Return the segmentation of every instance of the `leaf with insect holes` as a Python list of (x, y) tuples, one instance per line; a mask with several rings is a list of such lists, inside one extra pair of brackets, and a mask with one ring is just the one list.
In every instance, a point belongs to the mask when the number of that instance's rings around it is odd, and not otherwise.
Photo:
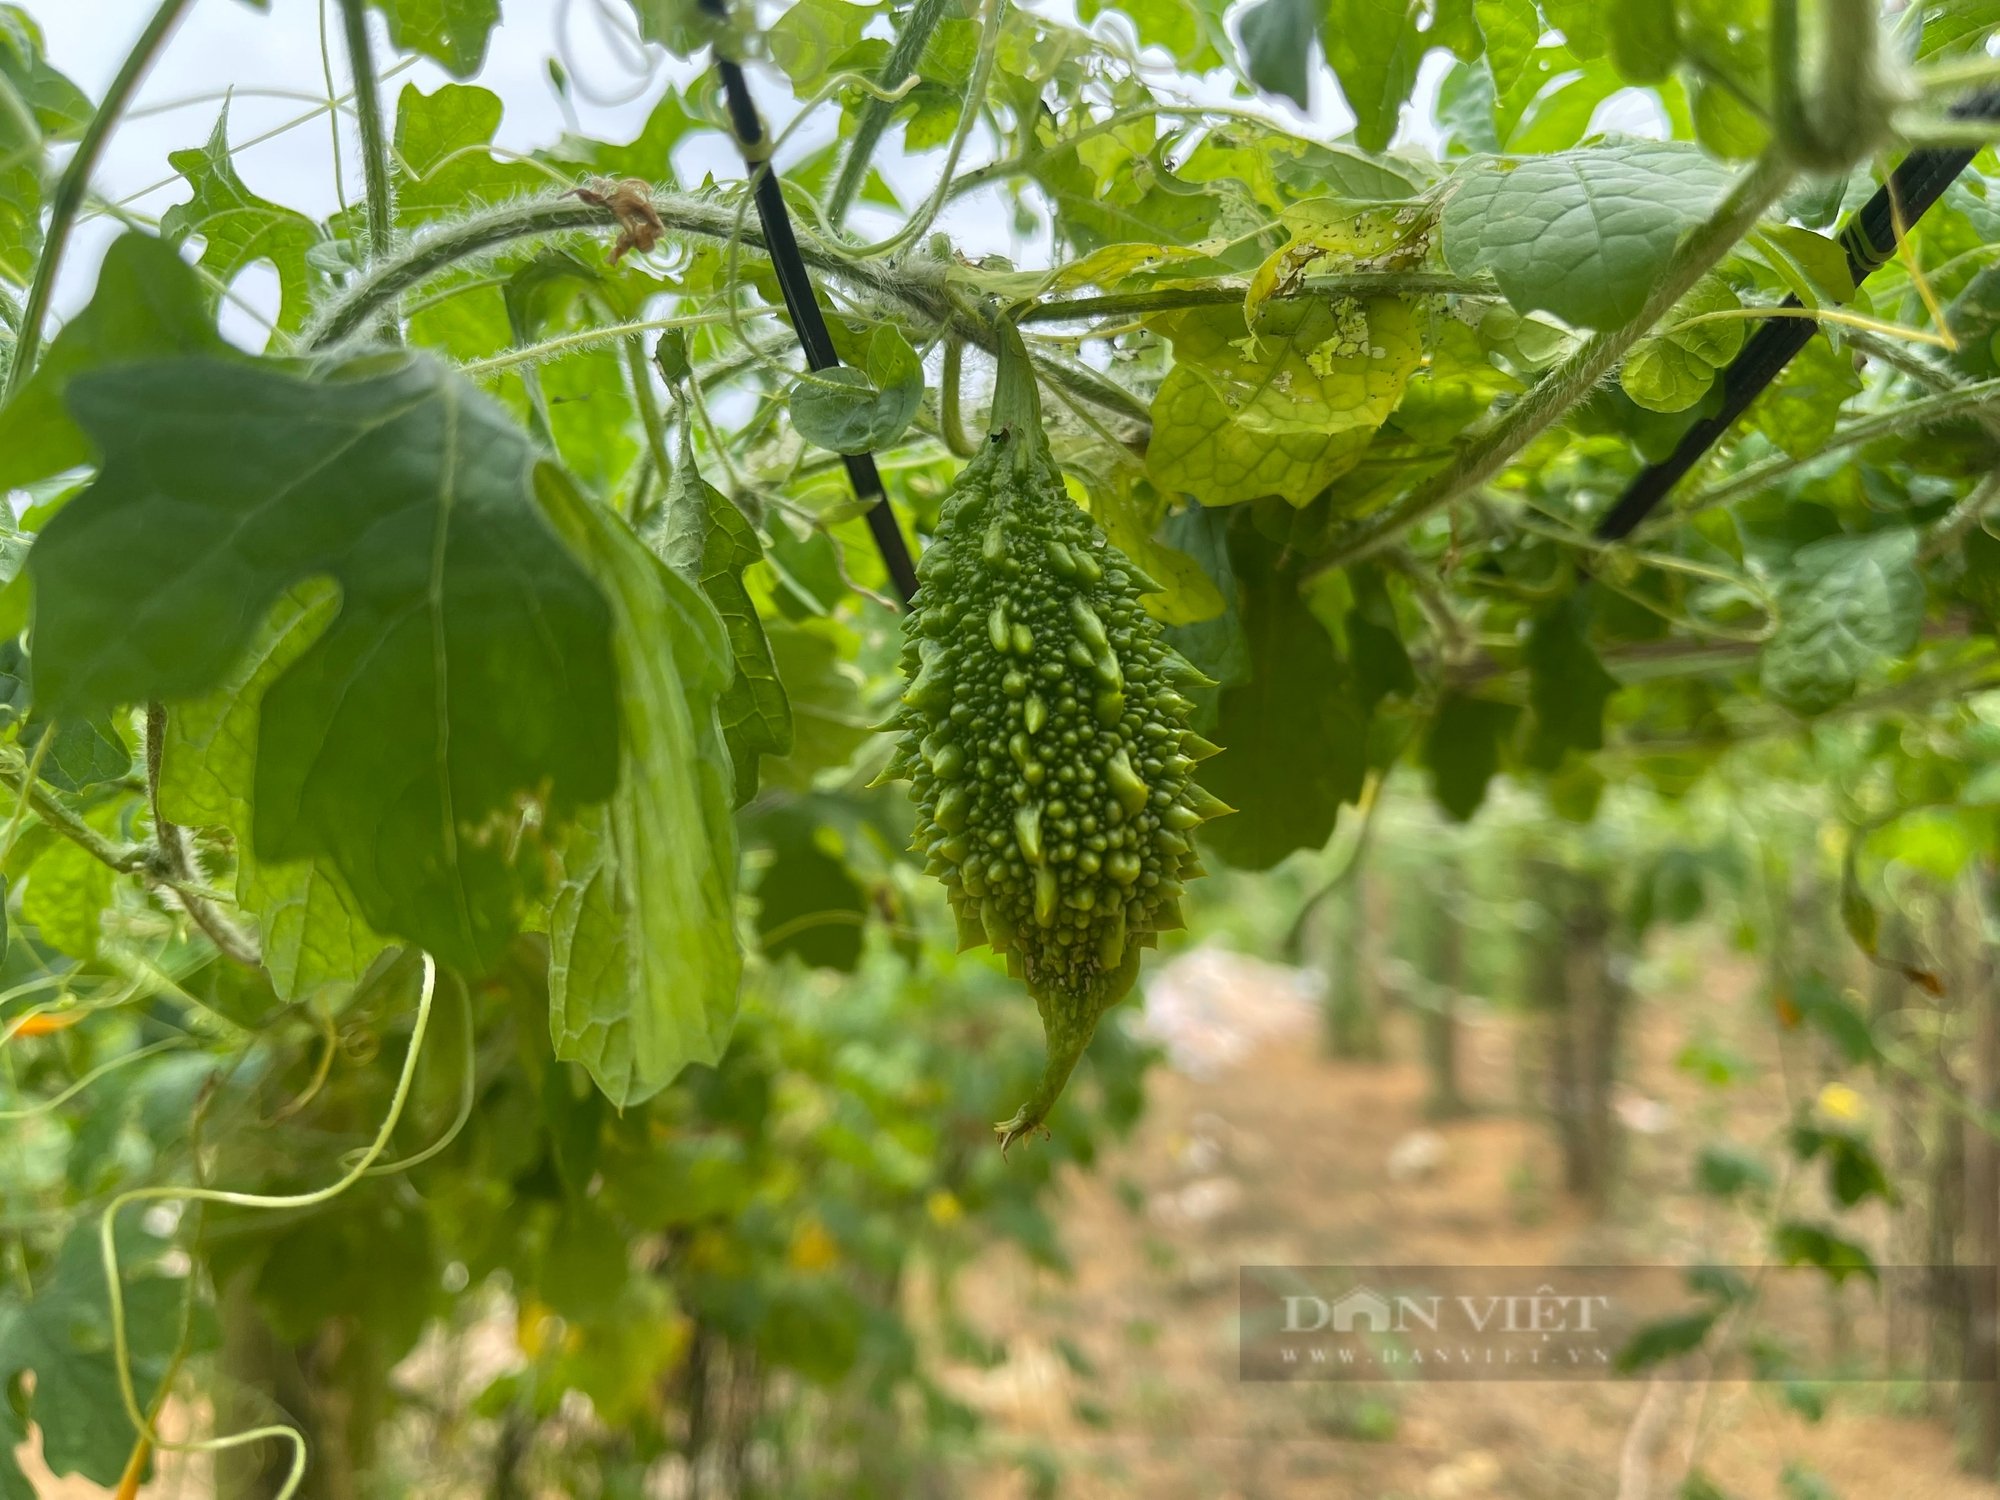
[(1190, 495), (1208, 507), (1277, 495), (1301, 507), (1354, 466), (1399, 399), (1423, 352), (1418, 323), (1411, 306), (1395, 298), (1298, 301), (1270, 304), (1253, 337), (1239, 308), (1209, 308), (1162, 316), (1153, 325), (1174, 345), (1175, 362), (1152, 402), (1153, 436), (1147, 452), (1147, 476), (1164, 492)]
[(521, 896), (509, 857), (526, 800), (543, 800), (552, 819), (609, 795), (616, 779), (617, 690), (612, 671), (609, 612), (598, 589), (554, 536), (531, 500), (534, 447), (490, 401), (432, 359), (395, 355), (362, 360), (314, 380), (206, 357), (128, 366), (72, 380), (67, 400), (102, 457), (98, 478), (50, 521), (31, 550), (37, 696), (57, 718), (118, 705), (201, 696), (226, 682), (278, 597), (304, 578), (330, 576), (342, 592), (333, 621), (265, 690), (257, 722), (254, 855), (272, 863), (326, 856), (336, 864), (372, 928), (428, 947), (447, 963), (477, 971), (492, 963), (515, 929)]

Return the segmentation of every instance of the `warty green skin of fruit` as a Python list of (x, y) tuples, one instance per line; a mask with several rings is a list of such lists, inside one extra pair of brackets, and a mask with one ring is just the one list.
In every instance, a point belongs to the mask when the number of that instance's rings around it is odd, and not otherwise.
[(1072, 502), (1039, 433), (995, 433), (961, 475), (944, 505), (938, 533), (918, 566), (920, 588), (906, 622), (902, 664), (909, 685), (891, 725), (902, 737), (883, 779), (909, 779), (919, 814), (912, 846), (946, 887), (964, 948), (990, 943), (1035, 998), (1044, 1024), (1047, 1064), (1039, 1086), (1013, 1118), (997, 1126), (1003, 1146), (1041, 1125), (1106, 1011), (1137, 979), (1140, 951), (1183, 924), (1179, 898), (1185, 883), (1202, 872), (1192, 833), (1203, 820), (1230, 810), (1192, 781), (1194, 764), (1217, 749), (1187, 728), (1192, 705), (1180, 689), (1207, 681), (1165, 643), (1139, 597), (1159, 587), (1108, 541), (1094, 520)]

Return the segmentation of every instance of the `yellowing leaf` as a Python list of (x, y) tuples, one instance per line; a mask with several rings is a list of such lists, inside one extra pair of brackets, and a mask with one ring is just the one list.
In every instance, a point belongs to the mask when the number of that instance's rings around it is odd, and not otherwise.
[(1245, 300), (1245, 318), (1254, 328), (1264, 305), (1274, 296), (1291, 293), (1311, 272), (1353, 268), (1362, 263), (1381, 269), (1401, 268), (1421, 259), (1428, 244), (1424, 211), (1418, 205), (1365, 203), (1330, 197), (1308, 200), (1285, 210), (1280, 217), (1293, 239), (1271, 254), (1252, 276)]
[(1301, 507), (1356, 463), (1376, 431), (1393, 410), (1421, 356), (1421, 341), (1413, 312), (1398, 298), (1277, 305), (1252, 340), (1240, 309), (1204, 309), (1162, 317), (1154, 325), (1174, 343), (1176, 362), (1152, 403), (1154, 430), (1147, 461), (1149, 478), (1164, 491), (1190, 494), (1206, 505), (1219, 506), (1276, 494)]
[(1118, 243), (1104, 246), (1052, 273), (1048, 283), (1049, 289), (1069, 289), (1090, 284), (1110, 290), (1136, 275), (1157, 270), (1173, 263), (1207, 258), (1201, 247), (1135, 243)]

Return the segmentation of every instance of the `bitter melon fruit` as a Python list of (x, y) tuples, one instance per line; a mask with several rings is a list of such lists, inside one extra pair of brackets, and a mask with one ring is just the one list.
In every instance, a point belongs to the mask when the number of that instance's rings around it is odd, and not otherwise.
[(1069, 496), (1041, 428), (1034, 378), (1017, 333), (1006, 328), (990, 439), (956, 481), (918, 568), (919, 590), (906, 622), (902, 665), (909, 683), (889, 727), (902, 736), (883, 779), (909, 779), (919, 813), (912, 847), (947, 888), (963, 948), (990, 943), (1035, 998), (1043, 1022), (1047, 1058), (1040, 1084), (1012, 1118), (996, 1126), (1004, 1146), (1042, 1125), (1104, 1014), (1135, 982), (1141, 950), (1183, 923), (1179, 900), (1185, 882), (1203, 872), (1191, 836), (1201, 822), (1231, 810), (1192, 780), (1195, 765), (1218, 749), (1187, 727), (1193, 704), (1181, 690), (1208, 681), (1165, 643), (1139, 597), (1158, 588)]

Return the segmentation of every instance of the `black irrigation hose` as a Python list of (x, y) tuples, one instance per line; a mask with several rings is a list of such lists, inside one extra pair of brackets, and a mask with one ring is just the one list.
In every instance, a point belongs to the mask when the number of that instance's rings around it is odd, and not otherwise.
[[(767, 139), (740, 65), (719, 53), (716, 60), (734, 132), (753, 183), (754, 199), (772, 263), (809, 368), (816, 372), (837, 367), (840, 363), (799, 247), (776, 173), (769, 160)], [(842, 455), (853, 492), (864, 505), (871, 535), (902, 601), (908, 605), (918, 588), (914, 564), (891, 508), (873, 454)], [(701, 0), (701, 8), (718, 20), (726, 18), (725, 0)]]
[[(1811, 318), (1778, 317), (1760, 326), (1722, 375), (1722, 403), (1717, 411), (1694, 422), (1669, 456), (1639, 473), (1595, 529), (1599, 540), (1616, 541), (1628, 536), (1804, 347), (1819, 327)], [(1842, 228), (1837, 238), (1847, 254), (1849, 272), (1856, 286), (1893, 257), (1897, 246), (1897, 225), (1913, 226), (1975, 157), (1975, 148), (1921, 148), (1910, 153), (1871, 198)], [(2000, 119), (2000, 85), (1965, 96), (1948, 111), (1956, 119)], [(1779, 304), (1786, 309), (1804, 306), (1795, 295)]]

